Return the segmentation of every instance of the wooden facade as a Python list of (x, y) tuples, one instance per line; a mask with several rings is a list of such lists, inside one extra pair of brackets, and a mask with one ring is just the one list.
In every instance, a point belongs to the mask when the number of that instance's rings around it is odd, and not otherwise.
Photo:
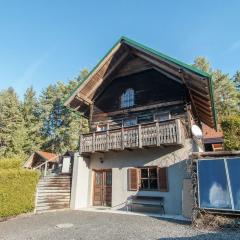
[[(138, 67), (142, 70), (141, 64), (135, 58), (135, 61), (131, 61), (120, 70), (117, 78), (114, 77), (100, 94), (99, 93), (89, 109), (89, 116), (91, 133), (82, 135), (80, 145), (80, 153), (102, 152), (148, 147), (153, 147), (165, 145), (183, 145), (185, 139), (188, 135), (186, 126), (188, 121), (186, 109), (190, 101), (188, 93), (184, 85), (178, 81), (168, 77), (153, 68), (137, 72)], [(120, 106), (121, 102), (120, 98), (126, 89), (133, 89), (134, 93), (134, 105), (131, 107), (123, 108)], [(156, 114), (167, 113), (170, 118), (163, 121), (156, 120)], [(135, 123), (131, 126), (125, 126), (123, 122), (133, 118)], [(128, 76), (129, 68), (131, 70)], [(133, 68), (135, 73), (132, 73)]]
[[(178, 61), (166, 56), (126, 39), (119, 41), (89, 75), (85, 81), (80, 85), (64, 104), (84, 114), (83, 115), (89, 119), (90, 127), (90, 133), (81, 135), (80, 150), (81, 153), (87, 153), (113, 151), (127, 149), (166, 145), (183, 145), (185, 138), (190, 136), (189, 127), (194, 122), (201, 124), (201, 120), (213, 128), (214, 124), (214, 112), (212, 106), (210, 79), (207, 74)], [(127, 91), (131, 91), (131, 106), (122, 106), (122, 100), (123, 96)], [(160, 114), (165, 115), (161, 120)]]
[[(186, 112), (186, 108), (189, 98), (187, 91), (183, 84), (162, 74), (162, 73), (152, 68), (143, 71), (137, 72), (138, 68), (142, 69), (141, 61), (137, 61), (135, 57), (135, 61), (129, 61), (119, 72), (118, 77), (113, 77), (112, 81), (105, 88), (96, 98), (89, 111), (90, 128), (92, 133), (81, 136), (80, 153), (103, 152), (113, 150), (118, 150), (138, 148), (164, 145), (182, 145), (187, 134), (185, 125), (187, 124)], [(121, 108), (120, 103), (120, 97), (126, 89), (134, 89), (134, 105), (129, 108)], [(158, 122), (155, 118), (155, 114), (168, 112), (170, 116), (169, 120)], [(136, 119), (136, 124), (132, 126), (124, 127), (124, 121), (129, 119)], [(98, 131), (98, 126), (105, 126), (103, 131)], [(136, 73), (132, 73), (133, 69)]]

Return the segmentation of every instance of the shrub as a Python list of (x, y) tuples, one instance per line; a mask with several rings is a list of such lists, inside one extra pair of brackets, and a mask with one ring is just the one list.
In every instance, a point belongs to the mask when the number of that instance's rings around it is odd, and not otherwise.
[(33, 210), (35, 203), (35, 197), (36, 187), (39, 177), (39, 173), (31, 170), (21, 169), (19, 161), (9, 161), (12, 163), (7, 163), (6, 164), (7, 160), (0, 160), (0, 217), (4, 217), (17, 215), (21, 213), (25, 213)]
[(240, 150), (240, 115), (235, 115), (225, 118), (222, 122), (222, 127), (224, 134), (224, 140), (225, 148), (228, 150)]
[(15, 158), (3, 158), (1, 159), (0, 160), (0, 169), (13, 169), (20, 168), (22, 163), (23, 162), (19, 159)]

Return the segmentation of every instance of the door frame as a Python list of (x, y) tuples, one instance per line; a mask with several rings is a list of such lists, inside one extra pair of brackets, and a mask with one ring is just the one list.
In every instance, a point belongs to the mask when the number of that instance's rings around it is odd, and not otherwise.
[[(94, 204), (95, 190), (95, 186), (96, 172), (102, 172), (102, 187), (105, 187), (106, 190), (106, 185), (103, 184), (106, 179), (106, 172), (109, 171), (111, 172), (111, 177), (112, 175), (112, 169), (92, 169), (93, 173), (93, 177), (92, 190), (93, 188), (92, 195), (92, 206), (107, 206), (103, 204), (107, 200), (103, 201), (102, 199), (102, 204), (100, 205), (96, 205)], [(110, 207), (112, 204), (112, 179), (111, 182), (111, 200)], [(103, 193), (103, 188), (102, 190), (102, 195)]]

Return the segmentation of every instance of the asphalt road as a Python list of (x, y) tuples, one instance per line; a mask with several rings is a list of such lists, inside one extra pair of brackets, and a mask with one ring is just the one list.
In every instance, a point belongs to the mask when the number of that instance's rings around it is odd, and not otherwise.
[(3, 240), (81, 240), (115, 240), (136, 239), (140, 240), (161, 239), (167, 240), (172, 239), (183, 240), (222, 239), (227, 239), (231, 240), (240, 239), (240, 232), (214, 232), (200, 231), (192, 228), (190, 225), (175, 223), (150, 217), (116, 214), (110, 213), (78, 211), (68, 211), (63, 211), (20, 217), (3, 222), (0, 222), (0, 239)]

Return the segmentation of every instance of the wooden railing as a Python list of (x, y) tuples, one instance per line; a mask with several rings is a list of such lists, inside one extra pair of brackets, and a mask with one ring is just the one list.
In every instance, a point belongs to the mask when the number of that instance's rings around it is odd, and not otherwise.
[(181, 120), (182, 119), (175, 119), (162, 122), (156, 122), (128, 127), (123, 127), (119, 129), (96, 132), (81, 135), (80, 142), (80, 153), (103, 152), (111, 150), (119, 150), (154, 146), (167, 145), (183, 145), (186, 134), (185, 128)]

